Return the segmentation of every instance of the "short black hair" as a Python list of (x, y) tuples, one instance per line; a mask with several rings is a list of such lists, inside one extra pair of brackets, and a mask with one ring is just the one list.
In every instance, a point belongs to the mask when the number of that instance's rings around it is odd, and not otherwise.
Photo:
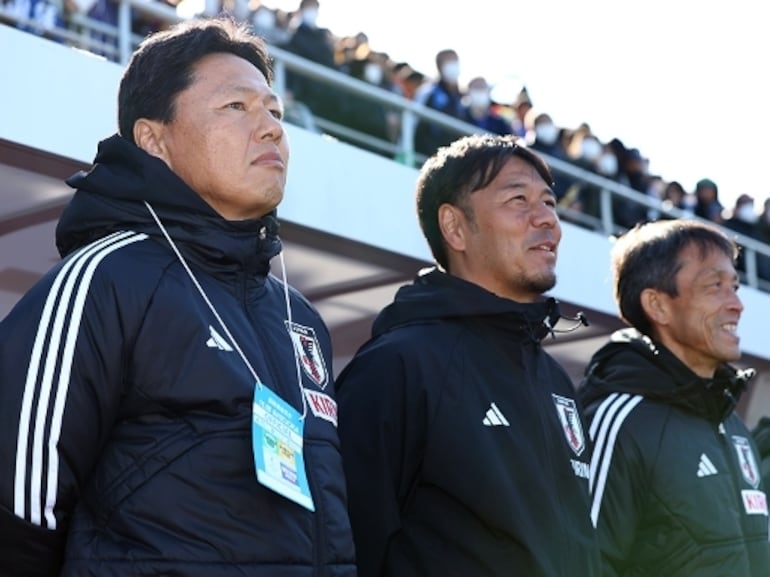
[(549, 186), (553, 186), (553, 179), (549, 168), (543, 159), (529, 148), (515, 135), (476, 134), (462, 137), (448, 146), (441, 148), (423, 164), (418, 178), (416, 193), (417, 212), (421, 228), (436, 261), (443, 269), (448, 270), (448, 257), (445, 242), (438, 223), (438, 212), (441, 205), (448, 204), (460, 207), (471, 220), (473, 215), (469, 211), (467, 200), (472, 193), (489, 185), (511, 157), (518, 157), (532, 166)]
[(217, 17), (184, 21), (148, 37), (140, 44), (132, 56), (121, 79), (118, 96), (118, 119), (119, 133), (134, 144), (133, 131), (135, 122), (142, 117), (167, 123), (174, 119), (176, 96), (192, 84), (195, 65), (207, 55), (218, 53), (230, 53), (242, 58), (254, 65), (265, 77), (269, 85), (273, 82), (272, 64), (264, 41), (253, 33), (246, 24), (240, 24), (228, 17)]
[(638, 224), (619, 238), (613, 248), (611, 257), (615, 300), (622, 319), (640, 332), (651, 336), (652, 326), (641, 304), (641, 293), (648, 288), (659, 290), (672, 297), (677, 297), (676, 277), (682, 266), (680, 255), (685, 248), (694, 245), (703, 256), (712, 251), (722, 252), (735, 262), (739, 250), (737, 244), (719, 228), (695, 219), (673, 219)]

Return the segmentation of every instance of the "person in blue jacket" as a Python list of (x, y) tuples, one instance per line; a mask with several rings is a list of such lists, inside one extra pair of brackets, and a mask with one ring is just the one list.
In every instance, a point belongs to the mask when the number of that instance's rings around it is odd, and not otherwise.
[(143, 40), (121, 78), (118, 101), (119, 132), (100, 143), (93, 167), (68, 179), (76, 191), (57, 226), (56, 243), (63, 258), (20, 301), (0, 326), (0, 576), (188, 576), (355, 577), (356, 571), (336, 422), (329, 334), (317, 312), (298, 292), (270, 274), (270, 260), (282, 251), (275, 211), (284, 193), (290, 151), (282, 124), (282, 102), (271, 87), (272, 72), (264, 43), (245, 28), (227, 19), (187, 21)]
[(499, 577), (517, 575), (532, 577), (593, 577), (599, 574), (598, 548), (589, 518), (589, 441), (568, 374), (543, 348), (542, 340), (553, 333), (560, 317), (557, 301), (544, 295), (554, 286), (556, 258), (561, 235), (550, 171), (542, 159), (511, 136), (473, 135), (440, 149), (422, 168), (417, 185), (417, 207), (421, 226), (438, 266), (420, 273), (412, 284), (402, 287), (374, 322), (372, 339), (365, 343), (337, 380), (341, 439), (359, 571), (361, 577)]

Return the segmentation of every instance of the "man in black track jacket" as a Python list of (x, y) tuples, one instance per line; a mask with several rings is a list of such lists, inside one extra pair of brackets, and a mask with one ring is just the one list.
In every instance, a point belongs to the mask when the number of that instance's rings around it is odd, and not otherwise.
[(743, 306), (737, 294), (738, 279), (734, 265), (736, 246), (719, 230), (702, 222), (674, 220), (639, 225), (618, 240), (612, 254), (615, 296), (622, 318), (632, 327), (618, 332), (592, 358), (579, 396), (587, 408), (594, 451), (591, 465), (592, 521), (597, 527), (603, 559), (603, 575), (616, 577), (767, 577), (770, 573), (770, 544), (768, 540), (768, 510), (757, 453), (751, 434), (733, 409), (754, 372), (729, 365), (740, 357), (737, 329)]
[(270, 86), (271, 70), (263, 42), (228, 20), (187, 22), (143, 41), (122, 78), (119, 96), (120, 133), (100, 143), (93, 169), (68, 180), (77, 191), (58, 224), (57, 244), (64, 259), (27, 293), (0, 326), (0, 576), (28, 576), (355, 577), (353, 541), (347, 513), (330, 362), (330, 337), (316, 311), (302, 296), (270, 274), (270, 260), (282, 250), (274, 210), (283, 197), (289, 148), (281, 125), (282, 105)]
[(362, 577), (499, 577), (517, 575), (532, 577), (592, 577), (598, 574), (598, 551), (589, 518), (587, 484), (589, 459), (587, 437), (568, 376), (540, 345), (560, 318), (556, 301), (542, 294), (554, 286), (556, 254), (561, 235), (549, 170), (542, 160), (510, 137), (472, 136), (461, 139), (428, 160), (419, 178), (417, 203), (422, 229), (441, 268), (422, 272), (411, 285), (402, 287), (374, 322), (373, 335), (339, 377), (340, 431), (359, 570)]

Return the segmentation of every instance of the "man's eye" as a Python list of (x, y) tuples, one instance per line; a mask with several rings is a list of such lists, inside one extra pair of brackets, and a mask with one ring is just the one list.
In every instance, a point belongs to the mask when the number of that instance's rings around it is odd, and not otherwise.
[(232, 102), (227, 105), (227, 107), (232, 109), (239, 110), (243, 110), (245, 109), (245, 105), (241, 102)]
[(278, 120), (282, 120), (284, 115), (283, 110), (277, 109), (274, 109), (270, 110), (271, 115)]

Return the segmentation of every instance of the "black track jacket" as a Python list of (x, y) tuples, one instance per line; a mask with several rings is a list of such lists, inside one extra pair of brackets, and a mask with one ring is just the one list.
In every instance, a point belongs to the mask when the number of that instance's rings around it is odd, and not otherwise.
[(598, 574), (599, 557), (588, 508), (588, 438), (574, 399), (574, 389), (564, 370), (543, 350), (540, 341), (559, 317), (553, 298), (534, 304), (522, 304), (498, 297), (476, 285), (435, 270), (399, 290), (394, 303), (385, 308), (375, 322), (372, 336), (338, 378), (341, 438), (360, 576), (402, 577), (592, 577)]
[(758, 456), (749, 431), (733, 410), (753, 371), (739, 371), (725, 364), (712, 380), (698, 377), (666, 348), (632, 329), (619, 330), (593, 357), (578, 395), (587, 408), (594, 451), (591, 470), (592, 518), (597, 527), (604, 562), (603, 575), (614, 577), (761, 577), (770, 576), (770, 551), (766, 497), (761, 483)]
[[(69, 183), (79, 189), (60, 220), (56, 239), (63, 259), (24, 297), (0, 326), (0, 575), (244, 577), (354, 577), (353, 542), (347, 512), (333, 394), (329, 335), (317, 313), (296, 291), (289, 292), (294, 325), (288, 326), (283, 284), (269, 274), (269, 260), (280, 251), (277, 221), (271, 215), (256, 221), (226, 222), (161, 162), (116, 135), (101, 143), (93, 170), (74, 176)], [(264, 384), (301, 412), (305, 405), (304, 454), (316, 510), (315, 514), (258, 483), (250, 439), (255, 378), (238, 352), (238, 346)], [(151, 203), (228, 330), (219, 323), (142, 202)]]

